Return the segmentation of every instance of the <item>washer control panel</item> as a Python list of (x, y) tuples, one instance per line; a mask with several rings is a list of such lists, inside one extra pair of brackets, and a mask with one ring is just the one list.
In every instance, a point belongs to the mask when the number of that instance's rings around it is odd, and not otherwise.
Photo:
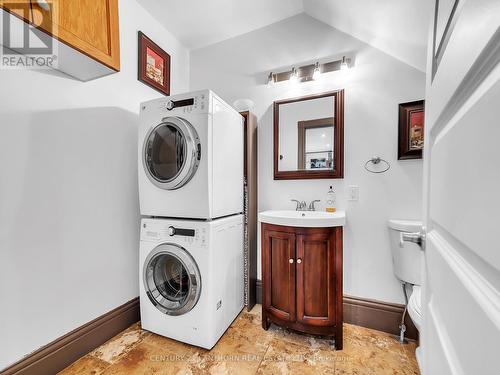
[(198, 228), (194, 225), (190, 227), (183, 222), (181, 226), (179, 223), (167, 223), (155, 220), (151, 220), (143, 220), (141, 226), (141, 241), (169, 241), (175, 243), (205, 247), (207, 243), (207, 228), (204, 227)]

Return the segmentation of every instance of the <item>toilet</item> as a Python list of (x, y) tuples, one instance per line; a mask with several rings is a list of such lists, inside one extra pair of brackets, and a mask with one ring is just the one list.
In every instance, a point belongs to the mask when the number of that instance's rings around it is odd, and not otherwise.
[[(423, 253), (417, 244), (409, 242), (403, 242), (402, 237), (402, 233), (407, 232), (413, 233), (420, 232), (422, 228), (422, 222), (411, 220), (389, 220), (388, 224), (390, 235), (391, 249), (393, 264), (393, 270), (396, 277), (401, 281), (412, 285), (412, 291), (408, 301), (408, 312), (417, 330), (420, 331), (422, 323), (421, 296), (421, 288), (422, 282), (421, 269), (423, 257)], [(419, 362), (419, 350), (417, 347), (417, 359)]]

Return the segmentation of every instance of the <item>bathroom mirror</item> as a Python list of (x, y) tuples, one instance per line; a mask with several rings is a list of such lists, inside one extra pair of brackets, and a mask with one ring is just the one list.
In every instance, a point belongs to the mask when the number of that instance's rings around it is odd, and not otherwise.
[(274, 179), (304, 179), (343, 178), (343, 116), (344, 94), (343, 90), (277, 101), (273, 102), (274, 120)]

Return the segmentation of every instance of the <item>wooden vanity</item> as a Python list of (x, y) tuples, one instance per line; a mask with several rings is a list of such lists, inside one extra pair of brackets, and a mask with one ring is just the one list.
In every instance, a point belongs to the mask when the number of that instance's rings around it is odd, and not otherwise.
[(343, 226), (317, 227), (303, 227), (271, 224), (261, 221), (262, 259), (262, 326), (267, 330), (271, 322), (290, 329), (306, 333), (327, 336), (335, 340), (335, 348), (341, 351), (343, 342), (342, 333), (343, 311), (342, 272)]

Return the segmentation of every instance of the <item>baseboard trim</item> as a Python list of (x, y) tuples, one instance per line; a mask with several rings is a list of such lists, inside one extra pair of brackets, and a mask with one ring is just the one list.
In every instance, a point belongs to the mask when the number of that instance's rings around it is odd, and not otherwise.
[(85, 355), (102, 344), (140, 319), (139, 297), (134, 299), (89, 322), (50, 343), (34, 352), (0, 372), (1, 375), (24, 375), (55, 374), (62, 370), (78, 359)]
[[(384, 302), (375, 300), (344, 295), (343, 300), (343, 314), (344, 322), (365, 327), (396, 335), (399, 335), (399, 326), (404, 309), (404, 305)], [(418, 340), (418, 332), (407, 313), (405, 318), (406, 332), (406, 337), (410, 339)], [(262, 284), (261, 280), (257, 280), (256, 293), (257, 299), (257, 303), (262, 303)]]

